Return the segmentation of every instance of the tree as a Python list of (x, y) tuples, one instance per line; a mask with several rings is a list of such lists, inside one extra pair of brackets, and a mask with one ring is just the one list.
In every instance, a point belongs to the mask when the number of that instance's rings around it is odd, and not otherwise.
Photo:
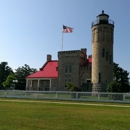
[(128, 75), (129, 77), (129, 72), (128, 72), (120, 67), (119, 66), (118, 64), (114, 63), (114, 69), (113, 73), (114, 71), (113, 76), (113, 82), (112, 82), (109, 84), (108, 85), (106, 91), (111, 92), (122, 92), (120, 93), (125, 92), (129, 92), (130, 90), (129, 79)]
[(14, 86), (13, 80), (16, 80), (16, 78), (14, 74), (11, 74), (9, 75), (8, 76), (6, 79), (7, 80), (2, 83), (5, 88), (9, 87)]
[(128, 75), (129, 77), (129, 72), (128, 72), (120, 67), (119, 66), (118, 64), (114, 63), (114, 67), (113, 80), (122, 84), (124, 83), (129, 84), (129, 78)]
[(13, 74), (13, 70), (9, 67), (7, 62), (1, 62), (0, 65), (0, 88), (2, 89), (3, 88), (3, 84), (2, 84), (6, 79), (9, 74)]
[(17, 86), (16, 84), (16, 89), (24, 90), (26, 86), (26, 77), (31, 74), (37, 71), (37, 69), (31, 68), (30, 69), (29, 65), (25, 64), (24, 66), (20, 67), (17, 68), (15, 74), (16, 78), (18, 81)]

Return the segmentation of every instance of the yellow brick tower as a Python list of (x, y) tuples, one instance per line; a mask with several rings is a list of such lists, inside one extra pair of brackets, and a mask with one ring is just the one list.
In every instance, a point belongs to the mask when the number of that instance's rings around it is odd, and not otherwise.
[(98, 92), (101, 91), (103, 92), (106, 91), (106, 85), (111, 82), (113, 81), (113, 41), (114, 27), (114, 23), (113, 21), (109, 19), (109, 15), (105, 14), (103, 10), (102, 13), (103, 14), (98, 15), (96, 21), (92, 22), (92, 80), (93, 86), (92, 90), (93, 92), (98, 91)]

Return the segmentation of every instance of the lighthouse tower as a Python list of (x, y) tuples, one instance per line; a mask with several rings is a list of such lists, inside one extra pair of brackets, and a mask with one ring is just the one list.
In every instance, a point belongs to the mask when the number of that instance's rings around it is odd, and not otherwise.
[(95, 92), (93, 91), (99, 92), (99, 91), (103, 92), (106, 91), (106, 85), (111, 82), (113, 81), (113, 43), (114, 27), (114, 23), (113, 21), (109, 19), (109, 15), (105, 14), (103, 10), (102, 12), (99, 16), (98, 14), (96, 21), (92, 22), (92, 57), (92, 82), (93, 86), (92, 91)]

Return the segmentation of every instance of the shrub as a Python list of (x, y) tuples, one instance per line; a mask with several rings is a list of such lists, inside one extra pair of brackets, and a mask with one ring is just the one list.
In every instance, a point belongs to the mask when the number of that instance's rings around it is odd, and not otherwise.
[(81, 91), (81, 88), (76, 86), (76, 85), (70, 82), (69, 81), (66, 85), (68, 90), (73, 91), (77, 91), (75, 92), (80, 91)]

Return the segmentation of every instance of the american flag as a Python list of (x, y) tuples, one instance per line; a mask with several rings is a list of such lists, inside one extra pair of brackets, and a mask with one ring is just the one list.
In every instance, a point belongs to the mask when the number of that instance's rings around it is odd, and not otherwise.
[(73, 28), (66, 26), (63, 25), (63, 33), (72, 33), (73, 32)]

